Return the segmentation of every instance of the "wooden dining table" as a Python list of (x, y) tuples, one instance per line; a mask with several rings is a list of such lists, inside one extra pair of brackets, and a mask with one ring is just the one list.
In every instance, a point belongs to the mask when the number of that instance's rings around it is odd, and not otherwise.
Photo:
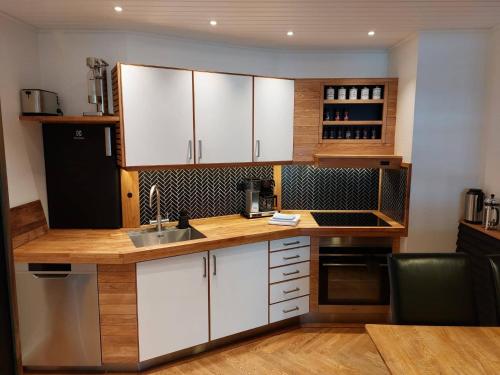
[(500, 374), (500, 327), (465, 327), (389, 325), (367, 324), (366, 330), (392, 374), (416, 375), (439, 374), (467, 375)]

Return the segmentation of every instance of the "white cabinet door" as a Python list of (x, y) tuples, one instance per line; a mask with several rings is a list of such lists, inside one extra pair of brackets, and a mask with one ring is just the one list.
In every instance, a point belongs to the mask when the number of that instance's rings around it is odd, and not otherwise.
[(210, 251), (210, 287), (211, 341), (216, 339), (268, 324), (268, 242), (263, 242), (256, 243)]
[(137, 263), (137, 288), (139, 343), (139, 356), (140, 362), (146, 360), (200, 344), (208, 342), (209, 338), (208, 303), (208, 252), (199, 253)]
[(195, 123), (197, 163), (236, 163), (252, 161), (252, 77), (246, 76), (216, 73), (194, 72)]
[(254, 151), (254, 161), (258, 162), (269, 161), (288, 161), (293, 159), (293, 130), (294, 108), (294, 80), (254, 77), (254, 136), (255, 140)]
[(193, 146), (193, 107), (192, 84), (192, 71), (125, 65), (121, 65), (122, 103), (124, 124), (125, 160), (127, 166), (145, 166), (191, 164), (194, 162)]

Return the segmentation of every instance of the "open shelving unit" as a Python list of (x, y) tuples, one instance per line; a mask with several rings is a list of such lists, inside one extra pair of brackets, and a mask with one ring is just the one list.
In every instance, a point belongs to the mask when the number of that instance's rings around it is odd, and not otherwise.
[[(394, 136), (397, 86), (397, 80), (391, 79), (363, 79), (331, 79), (320, 82), (320, 104), (319, 143), (323, 145), (320, 149), (324, 151), (328, 144), (335, 149), (343, 150), (344, 145), (351, 151), (370, 145), (370, 147), (379, 146), (383, 148), (387, 145), (393, 145)], [(349, 90), (353, 87), (357, 88), (357, 99), (349, 99)], [(369, 89), (369, 99), (361, 99), (361, 90), (365, 87)], [(334, 99), (327, 99), (327, 89), (333, 86), (335, 93)], [(339, 99), (339, 92), (341, 88), (345, 88), (347, 99)], [(373, 91), (378, 87), (381, 91), (380, 98), (373, 99)], [(347, 113), (347, 119), (343, 116)]]

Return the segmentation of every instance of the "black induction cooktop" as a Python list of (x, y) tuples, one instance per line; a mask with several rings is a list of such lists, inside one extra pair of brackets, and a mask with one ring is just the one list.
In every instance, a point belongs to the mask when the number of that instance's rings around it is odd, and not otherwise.
[(332, 212), (312, 212), (311, 214), (319, 226), (346, 227), (388, 227), (391, 225), (381, 219), (373, 213)]

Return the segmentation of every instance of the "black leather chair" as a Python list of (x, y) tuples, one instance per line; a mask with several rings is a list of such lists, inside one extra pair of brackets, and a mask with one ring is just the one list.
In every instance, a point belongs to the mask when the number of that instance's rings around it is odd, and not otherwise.
[(500, 255), (493, 255), (488, 257), (491, 265), (492, 275), (495, 293), (496, 305), (496, 309), (497, 325), (500, 325)]
[(413, 254), (407, 253), (388, 255), (388, 262), (391, 292), (391, 299), (392, 321), (397, 324), (432, 325), (477, 325), (477, 315), (474, 297), (471, 272), (468, 255), (452, 253), (448, 254)]

